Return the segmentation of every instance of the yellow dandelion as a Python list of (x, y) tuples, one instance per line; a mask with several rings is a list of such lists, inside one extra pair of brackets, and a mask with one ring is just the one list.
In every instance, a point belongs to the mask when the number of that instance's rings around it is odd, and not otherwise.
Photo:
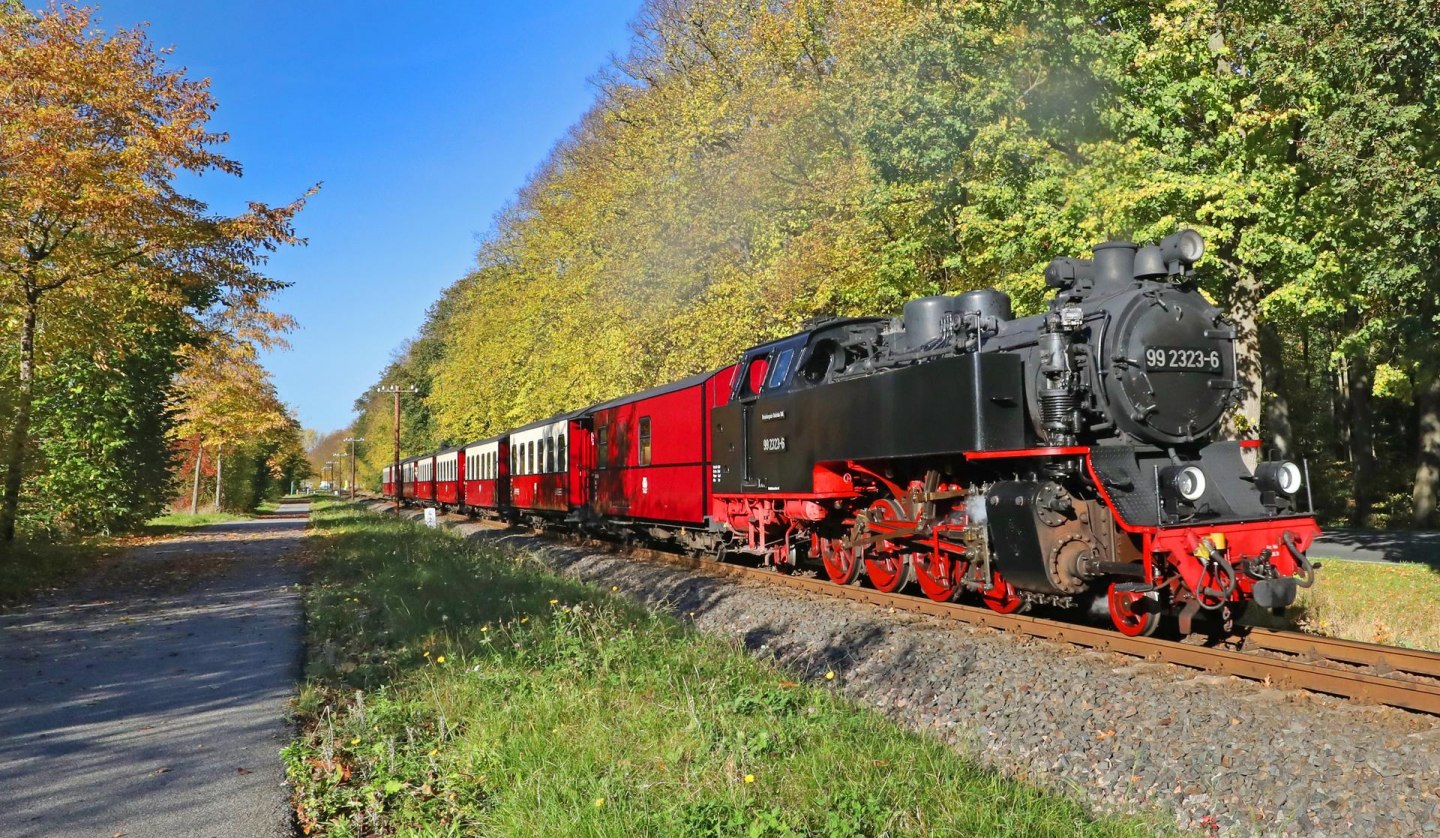
[(436, 664), (441, 664), (445, 663), (446, 658), (442, 655), (436, 657)]
[(360, 744), (361, 739), (357, 737), (358, 738), (353, 738), (350, 742), (351, 746)]
[(612, 591), (618, 591), (618, 586), (612, 586)]
[(520, 622), (523, 624), (527, 622), (528, 622), (528, 616), (521, 618)]
[(744, 783), (751, 784), (755, 782), (755, 776), (752, 774), (747, 774), (744, 778)]
[(549, 599), (549, 604), (553, 605), (558, 604), (559, 600), (557, 599), (551, 599), (550, 601)]
[(827, 672), (824, 676), (826, 680), (833, 680), (836, 676), (835, 672), (832, 670)]
[(424, 653), (423, 653), (425, 657), (429, 657), (431, 653), (430, 652), (429, 650), (425, 650)]
[(433, 749), (429, 752), (429, 756), (433, 757), (437, 755), (438, 753), (438, 748), (434, 749)]
[(599, 797), (594, 800), (594, 805), (596, 808), (600, 808), (604, 806), (605, 802), (605, 798)]
[(486, 626), (482, 626), (482, 630), (481, 628), (482, 633), (488, 632), (489, 631), (489, 627), (487, 624)]

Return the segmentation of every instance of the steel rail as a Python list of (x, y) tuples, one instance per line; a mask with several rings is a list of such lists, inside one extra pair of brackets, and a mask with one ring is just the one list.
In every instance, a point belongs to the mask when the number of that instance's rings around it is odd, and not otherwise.
[(1330, 661), (1374, 668), (1379, 673), (1397, 672), (1440, 679), (1440, 654), (1428, 651), (1310, 635), (1296, 632), (1251, 628), (1244, 638), (1242, 648), (1252, 648), (1294, 655), (1309, 661)]
[[(856, 585), (842, 586), (825, 580), (782, 573), (569, 534), (555, 534), (531, 530), (544, 537), (567, 543), (712, 574), (781, 585), (821, 596), (868, 603), (890, 609), (961, 621), (968, 624), (1240, 678), (1283, 688), (1298, 689), (1440, 716), (1440, 684), (1421, 683), (1325, 666), (1297, 656), (1362, 665), (1421, 675), (1440, 675), (1440, 654), (1256, 628), (1249, 633), (1250, 645), (1298, 657), (1270, 657), (1243, 651), (1182, 643), (1150, 637), (1129, 637), (1111, 629), (1014, 614), (1002, 614), (983, 607), (937, 602), (923, 597), (886, 593)], [(509, 528), (503, 523), (479, 519), (493, 529)]]

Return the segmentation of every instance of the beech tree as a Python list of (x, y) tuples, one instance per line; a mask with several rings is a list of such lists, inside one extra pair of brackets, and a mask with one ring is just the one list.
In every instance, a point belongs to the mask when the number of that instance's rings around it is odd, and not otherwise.
[(207, 81), (188, 78), (183, 69), (171, 69), (141, 30), (98, 31), (89, 9), (61, 6), (34, 14), (14, 0), (0, 3), (0, 295), (15, 353), (14, 378), (2, 383), (9, 395), (9, 428), (3, 443), (3, 491), (0, 495), (0, 546), (13, 541), (37, 392), (50, 358), (69, 348), (93, 346), (124, 354), (124, 336), (114, 325), (130, 318), (117, 316), (145, 305), (175, 313), (203, 334), (203, 321), (219, 309), (261, 311), (263, 299), (283, 284), (260, 273), (267, 254), (280, 245), (300, 243), (291, 223), (308, 195), (278, 208), (255, 202), (237, 216), (220, 215), (176, 188), (177, 175), (215, 172), (239, 176), (241, 166), (218, 151), (228, 137), (206, 127), (216, 106)]

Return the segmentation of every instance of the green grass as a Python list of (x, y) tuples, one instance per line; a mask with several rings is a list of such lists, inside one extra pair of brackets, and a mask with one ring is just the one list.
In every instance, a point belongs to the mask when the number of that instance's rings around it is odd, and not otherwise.
[(527, 559), (469, 545), (453, 535), (327, 502), (311, 518), (318, 547), (308, 596), (308, 681), (298, 701), (302, 732), (284, 752), (302, 829), (325, 835), (692, 835), (809, 835), (1146, 836), (1165, 831), (1154, 821), (1094, 817), (1073, 800), (1012, 781), (840, 697), (831, 681), (805, 684), (725, 643), (601, 590), (557, 577)]
[(1300, 630), (1331, 637), (1440, 651), (1440, 571), (1421, 564), (1386, 564), (1354, 562), (1322, 558), (1315, 586), (1302, 592), (1288, 618), (1290, 624)]
[(215, 512), (195, 514), (172, 512), (150, 520), (144, 525), (143, 533), (151, 535), (166, 534), (221, 523), (228, 523), (249, 520), (251, 516), (231, 513)]

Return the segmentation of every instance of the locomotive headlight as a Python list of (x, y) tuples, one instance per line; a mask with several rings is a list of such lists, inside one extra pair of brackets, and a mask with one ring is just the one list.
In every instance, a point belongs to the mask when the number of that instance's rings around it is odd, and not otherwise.
[(1172, 466), (1165, 469), (1161, 472), (1162, 489), (1177, 499), (1192, 503), (1204, 495), (1207, 487), (1207, 480), (1205, 474), (1199, 467), (1191, 465), (1182, 467)]
[(1256, 482), (1263, 489), (1277, 492), (1289, 496), (1295, 495), (1302, 486), (1302, 474), (1300, 468), (1292, 462), (1283, 461), (1261, 463), (1256, 467)]

